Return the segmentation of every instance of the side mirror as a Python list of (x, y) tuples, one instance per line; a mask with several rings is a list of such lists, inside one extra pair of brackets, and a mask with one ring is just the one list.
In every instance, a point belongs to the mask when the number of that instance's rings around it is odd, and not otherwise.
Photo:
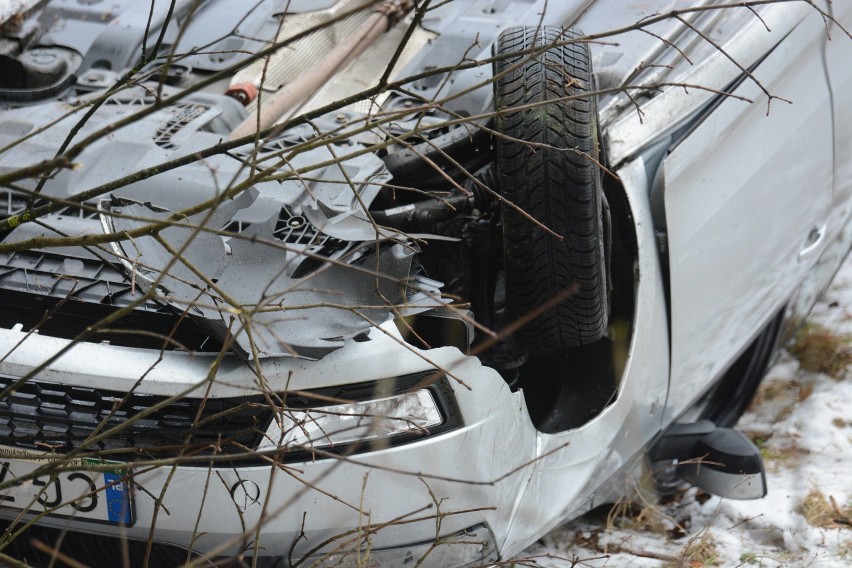
[[(674, 424), (655, 444), (649, 454), (655, 466), (662, 465), (665, 471), (674, 472), (682, 479), (708, 493), (728, 498), (742, 500), (763, 498), (767, 493), (764, 465), (758, 448), (742, 433), (731, 428), (718, 428), (710, 420), (686, 424)], [(661, 479), (660, 483), (664, 488), (667, 480)]]

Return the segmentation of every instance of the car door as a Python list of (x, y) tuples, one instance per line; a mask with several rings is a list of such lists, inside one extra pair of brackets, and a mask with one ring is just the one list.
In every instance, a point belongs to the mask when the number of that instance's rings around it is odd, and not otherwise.
[[(662, 175), (670, 274), (671, 342), (672, 369), (667, 414), (679, 416), (746, 347), (763, 326), (784, 306), (820, 253), (832, 200), (833, 166), (832, 141), (832, 110), (823, 57), (827, 28), (816, 10), (794, 28), (751, 72), (761, 85), (746, 77), (733, 94), (755, 101), (751, 105), (733, 97), (722, 100), (663, 161)], [(779, 98), (770, 103), (761, 86)]]
[(826, 64), (832, 96), (832, 106), (834, 122), (834, 161), (835, 165), (834, 196), (836, 206), (839, 207), (838, 217), (845, 218), (850, 212), (852, 193), (852, 122), (852, 49), (852, 39), (847, 34), (852, 28), (852, 2), (839, 2), (833, 4), (833, 15), (838, 22), (832, 25), (832, 39), (825, 44)]
[(828, 24), (832, 40), (825, 43), (825, 65), (829, 82), (833, 123), (833, 159), (834, 171), (832, 204), (825, 227), (824, 244), (818, 243), (814, 248), (819, 254), (816, 264), (811, 268), (789, 307), (791, 317), (800, 320), (810, 312), (822, 292), (826, 289), (852, 245), (852, 131), (849, 127), (852, 122), (852, 66), (848, 65), (852, 57), (852, 40), (845, 31), (852, 27), (852, 2), (832, 4), (831, 15), (837, 20)]

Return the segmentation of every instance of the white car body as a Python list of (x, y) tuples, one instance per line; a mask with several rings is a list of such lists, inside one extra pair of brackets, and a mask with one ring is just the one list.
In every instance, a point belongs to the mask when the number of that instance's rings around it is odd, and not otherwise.
[[(598, 110), (610, 170), (618, 176), (636, 234), (633, 326), (612, 402), (588, 421), (565, 431), (545, 434), (534, 426), (522, 389), (512, 389), (498, 372), (452, 346), (421, 349), (407, 343), (391, 320), (385, 321), (316, 360), (289, 356), (259, 357), (249, 366), (236, 356), (127, 347), (34, 334), (18, 326), (0, 330), (0, 376), (26, 377), (39, 367), (35, 381), (169, 397), (191, 390), (190, 397), (240, 397), (258, 394), (258, 376), (271, 392), (304, 391), (443, 370), (463, 426), (410, 442), (341, 457), (321, 454), (297, 463), (211, 466), (203, 461), (174, 467), (133, 465), (135, 519), (130, 527), (72, 518), (69, 508), (37, 520), (42, 526), (135, 541), (173, 545), (207, 557), (255, 556), (271, 565), (320, 562), (393, 566), (427, 553), (423, 566), (465, 565), (511, 558), (552, 528), (626, 492), (625, 479), (643, 472), (649, 446), (675, 420), (685, 420), (730, 366), (780, 312), (787, 323), (804, 318), (851, 248), (852, 222), (852, 41), (838, 25), (852, 29), (852, 2), (820, 3), (840, 24), (827, 20), (809, 4), (781, 2), (744, 9), (707, 10), (683, 16), (717, 45), (696, 36), (676, 19), (662, 19), (647, 32), (631, 31), (590, 43), (600, 96)], [(664, 0), (628, 4), (589, 0), (504, 2), (468, 1), (464, 11), (428, 44), (432, 49), (463, 26), (536, 25), (543, 10), (545, 23), (571, 26), (593, 36), (683, 7), (683, 3)], [(632, 100), (624, 85), (659, 85), (658, 89)], [(412, 58), (407, 72), (418, 73), (429, 52)], [(471, 70), (475, 80), (489, 80), (490, 65)], [(491, 47), (484, 41), (470, 57), (488, 58)], [(661, 42), (659, 36), (687, 51), (691, 62)], [(19, 507), (0, 508), (5, 519), (19, 519)], [(0, 175), (13, 170), (0, 153)], [(711, 7), (718, 2), (697, 0), (688, 4)]]

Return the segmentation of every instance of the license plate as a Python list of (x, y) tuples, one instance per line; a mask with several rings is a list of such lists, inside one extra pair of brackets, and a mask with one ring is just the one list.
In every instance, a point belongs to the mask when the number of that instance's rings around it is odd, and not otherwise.
[[(0, 446), (0, 484), (14, 483), (0, 490), (0, 507), (24, 510), (35, 513), (46, 512), (51, 515), (78, 518), (132, 526), (134, 519), (133, 499), (128, 481), (130, 471), (124, 465), (95, 458), (78, 458), (66, 460), (60, 455), (4, 446)], [(80, 470), (59, 472), (35, 477), (28, 477), (32, 472), (46, 464), (60, 459), (63, 468), (114, 465), (114, 469), (95, 471)], [(13, 481), (27, 477), (17, 483)]]

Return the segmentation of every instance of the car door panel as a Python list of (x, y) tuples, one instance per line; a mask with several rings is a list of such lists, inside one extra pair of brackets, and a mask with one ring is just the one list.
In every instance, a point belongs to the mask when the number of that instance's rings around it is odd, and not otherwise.
[(830, 24), (831, 40), (825, 43), (825, 62), (831, 95), (834, 173), (833, 186), (833, 202), (822, 236), (825, 246), (815, 247), (818, 258), (795, 295), (788, 308), (788, 316), (794, 321), (803, 321), (821, 294), (829, 285), (852, 245), (852, 131), (849, 127), (852, 121), (852, 68), (849, 64), (852, 59), (852, 38), (848, 37), (842, 28), (849, 30), (852, 25), (852, 2), (832, 4), (832, 15), (837, 21)]
[(770, 104), (761, 87), (748, 77), (733, 94), (755, 101), (751, 104), (729, 97), (679, 144), (663, 162), (664, 203), (667, 225), (670, 272), (672, 368), (668, 413), (679, 414), (724, 370), (725, 362), (734, 360), (767, 321), (787, 301), (823, 248), (832, 192), (832, 154), (830, 98), (822, 60), (825, 26), (816, 12), (797, 27), (752, 73), (770, 94), (790, 100), (772, 99)]
[[(849, 200), (852, 195), (852, 124), (852, 67), (852, 39), (845, 32), (852, 30), (852, 2), (837, 2), (833, 4), (834, 16), (838, 22), (831, 26), (832, 39), (825, 44), (826, 67), (832, 96), (832, 107), (834, 122), (834, 154), (835, 168), (834, 191), (835, 203), (848, 213), (850, 206)], [(838, 216), (845, 218), (844, 214)]]

